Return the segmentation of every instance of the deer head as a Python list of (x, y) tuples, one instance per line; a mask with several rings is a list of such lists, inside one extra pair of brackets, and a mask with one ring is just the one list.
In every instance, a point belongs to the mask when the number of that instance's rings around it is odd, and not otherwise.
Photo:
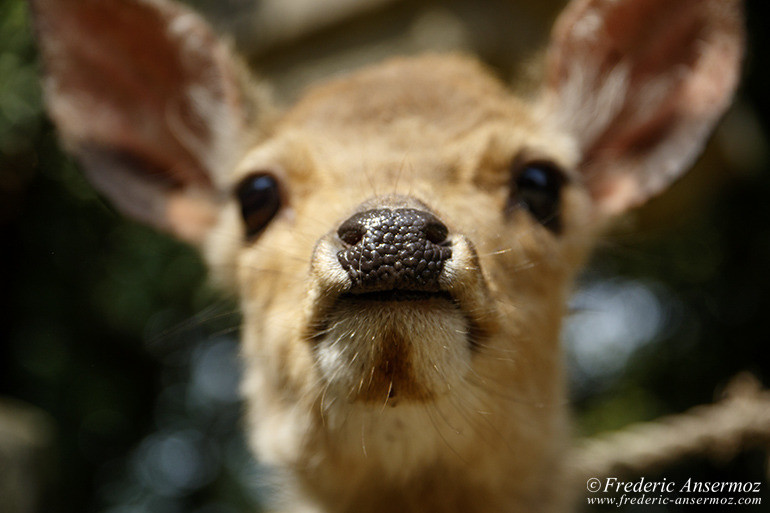
[(559, 333), (571, 284), (603, 227), (615, 216), (657, 194), (688, 169), (730, 100), (738, 79), (742, 47), (741, 7), (737, 0), (573, 0), (557, 20), (547, 53), (546, 74), (536, 96), (520, 98), (470, 57), (433, 55), (393, 60), (317, 86), (283, 112), (199, 16), (170, 0), (31, 0), (44, 69), (46, 102), (63, 140), (93, 182), (122, 211), (198, 246), (220, 284), (238, 295), (243, 314), (242, 345), (249, 437), (258, 458), (285, 471), (296, 511), (553, 511), (565, 508), (563, 455), (568, 436)]

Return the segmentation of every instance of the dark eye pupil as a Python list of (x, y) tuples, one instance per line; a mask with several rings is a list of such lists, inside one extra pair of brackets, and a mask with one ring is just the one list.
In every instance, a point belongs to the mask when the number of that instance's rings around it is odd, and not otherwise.
[(555, 166), (549, 163), (530, 163), (521, 168), (520, 172), (514, 177), (514, 187), (512, 191), (512, 199), (514, 204), (524, 207), (542, 224), (549, 229), (557, 233), (561, 230), (560, 214), (559, 216), (561, 190), (564, 180), (562, 172)]
[(262, 231), (279, 210), (281, 201), (278, 184), (275, 178), (267, 174), (254, 174), (243, 179), (236, 189), (236, 194), (241, 206), (241, 211), (246, 227), (247, 236), (252, 237)]

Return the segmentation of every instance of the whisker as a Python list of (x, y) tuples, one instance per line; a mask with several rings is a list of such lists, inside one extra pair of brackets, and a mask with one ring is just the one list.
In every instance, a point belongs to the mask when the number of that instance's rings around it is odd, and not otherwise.
[[(436, 421), (435, 415), (436, 405), (432, 403), (426, 406), (425, 411), (426, 415), (430, 422), (434, 430), (447, 448), (462, 462), (467, 465), (468, 463), (453, 446), (447, 439), (442, 432), (442, 431)], [(445, 423), (451, 430), (451, 426)]]

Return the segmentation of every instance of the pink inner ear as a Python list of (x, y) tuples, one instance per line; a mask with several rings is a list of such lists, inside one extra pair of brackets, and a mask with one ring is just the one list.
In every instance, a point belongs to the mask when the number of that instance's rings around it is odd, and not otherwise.
[(201, 119), (190, 95), (190, 88), (204, 83), (208, 93), (223, 100), (224, 93), (214, 80), (206, 80), (206, 76), (216, 65), (212, 53), (201, 50), (216, 44), (209, 32), (201, 28), (193, 34), (173, 34), (170, 27), (171, 14), (160, 9), (162, 5), (118, 0), (61, 0), (45, 3), (44, 9), (38, 9), (38, 31), (46, 36), (41, 38), (45, 63), (49, 78), (50, 107), (66, 138), (77, 146), (81, 144), (97, 145), (133, 154), (152, 165), (153, 172), (162, 172), (164, 181), (171, 184), (196, 184), (207, 187), (211, 182), (196, 153), (202, 152), (212, 139), (209, 127)]
[(639, 203), (659, 192), (682, 173), (697, 155), (713, 125), (727, 106), (737, 83), (742, 45), (741, 9), (739, 0), (573, 0), (555, 26), (549, 57), (549, 86), (558, 99), (559, 117), (566, 129), (572, 131), (583, 153), (583, 172), (600, 209), (614, 214)]
[[(671, 63), (685, 61), (694, 48), (687, 42), (693, 40), (699, 31), (713, 20), (706, 20), (699, 10), (700, 0), (634, 0), (626, 1), (604, 0), (573, 0), (567, 11), (558, 21), (553, 34), (553, 44), (550, 50), (551, 65), (549, 71), (570, 72), (570, 63), (577, 59), (581, 61), (594, 61), (600, 66), (594, 71), (600, 74), (608, 71), (622, 61), (634, 61), (634, 70), (640, 74), (657, 73)], [(560, 80), (564, 76), (550, 76), (551, 80)]]

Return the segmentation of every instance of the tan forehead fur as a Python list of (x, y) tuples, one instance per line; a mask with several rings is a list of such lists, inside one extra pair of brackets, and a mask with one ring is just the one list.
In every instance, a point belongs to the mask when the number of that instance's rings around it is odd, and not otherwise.
[(292, 110), (285, 120), (286, 124), (301, 123), (304, 127), (323, 131), (334, 130), (363, 133), (380, 132), (391, 124), (405, 119), (418, 118), (449, 138), (458, 137), (468, 133), (483, 123), (524, 114), (522, 106), (513, 101), (508, 91), (485, 67), (475, 60), (458, 55), (428, 55), (419, 57), (395, 59), (344, 78), (326, 83), (311, 90)]
[(384, 142), (392, 149), (398, 148), (415, 150), (449, 144), (476, 132), (480, 126), (514, 119), (525, 128), (531, 128), (534, 124), (523, 104), (510, 94), (503, 84), (476, 60), (457, 55), (429, 55), (420, 57), (395, 59), (344, 78), (328, 82), (313, 89), (288, 113), (280, 128), (301, 126), (304, 131), (328, 134), (347, 142), (366, 140)]

